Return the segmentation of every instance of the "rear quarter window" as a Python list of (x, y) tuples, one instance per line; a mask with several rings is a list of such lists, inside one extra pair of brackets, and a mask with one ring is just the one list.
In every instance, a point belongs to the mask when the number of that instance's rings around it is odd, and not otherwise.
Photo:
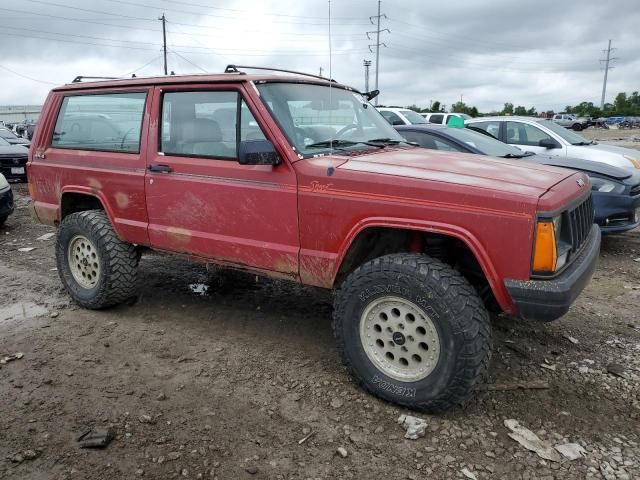
[(59, 112), (51, 142), (51, 146), (59, 148), (137, 153), (140, 149), (140, 139), (143, 115), (146, 98), (146, 92), (128, 93), (98, 94), (68, 96), (64, 98)]

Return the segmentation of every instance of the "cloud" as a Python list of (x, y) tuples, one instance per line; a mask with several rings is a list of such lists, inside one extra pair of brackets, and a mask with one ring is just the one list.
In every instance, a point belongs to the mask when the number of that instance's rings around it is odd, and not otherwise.
[[(609, 38), (617, 49), (615, 69), (611, 70), (607, 97), (610, 101), (617, 92), (638, 90), (636, 79), (640, 76), (640, 37), (636, 33), (640, 12), (634, 0), (565, 2), (552, 1), (516, 2), (504, 0), (466, 1), (432, 3), (421, 0), (387, 0), (382, 2), (382, 27), (391, 30), (381, 34), (380, 77), (381, 103), (397, 105), (418, 104), (426, 107), (433, 99), (449, 106), (460, 98), (484, 111), (501, 108), (504, 102), (557, 110), (583, 100), (599, 103), (603, 78), (599, 60)], [(68, 82), (77, 75), (129, 76), (134, 72), (138, 75), (162, 74), (162, 31), (158, 17), (164, 12), (168, 20), (169, 69), (181, 73), (221, 72), (227, 63), (267, 65), (317, 73), (321, 67), (329, 74), (327, 0), (281, 1), (239, 0), (213, 4), (207, 0), (25, 0), (0, 3), (0, 104), (41, 104), (52, 85)], [(364, 87), (363, 59), (375, 59), (365, 32), (375, 30), (368, 17), (376, 14), (376, 0), (333, 1), (332, 6), (332, 74), (335, 79), (360, 89)], [(373, 84), (375, 64), (371, 70), (371, 88)]]

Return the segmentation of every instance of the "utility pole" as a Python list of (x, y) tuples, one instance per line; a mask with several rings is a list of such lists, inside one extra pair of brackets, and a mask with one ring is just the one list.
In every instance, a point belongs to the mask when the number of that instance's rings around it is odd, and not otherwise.
[(162, 21), (163, 41), (163, 45), (164, 65), (164, 75), (167, 75), (167, 55), (166, 34), (166, 18), (164, 12), (161, 17), (160, 16), (158, 20)]
[[(386, 47), (386, 44), (380, 42), (380, 33), (385, 32), (391, 33), (389, 29), (382, 29), (381, 31), (380, 25), (381, 17), (387, 19), (386, 15), (381, 13), (381, 0), (378, 0), (378, 6), (377, 15), (369, 17), (371, 24), (378, 26), (375, 31), (366, 32), (367, 38), (371, 40), (370, 34), (376, 33), (376, 43), (372, 45), (369, 45), (369, 51), (372, 52), (372, 47), (376, 47), (375, 75), (375, 85), (374, 90), (378, 90), (379, 82), (378, 84), (379, 74), (379, 56), (380, 46)], [(378, 104), (378, 96), (374, 100), (376, 107)], [(377, 19), (375, 23), (373, 19)]]
[(606, 53), (606, 59), (599, 61), (604, 62), (604, 77), (602, 93), (600, 109), (602, 110), (604, 109), (606, 90), (609, 69), (615, 68), (612, 66), (610, 66), (610, 62), (618, 58), (611, 58), (611, 52), (615, 50), (615, 48), (611, 48), (611, 40), (608, 41), (608, 48), (602, 51)]
[(365, 87), (364, 92), (369, 92), (369, 69), (371, 65), (371, 60), (365, 60), (367, 59), (363, 60), (363, 64), (365, 69)]

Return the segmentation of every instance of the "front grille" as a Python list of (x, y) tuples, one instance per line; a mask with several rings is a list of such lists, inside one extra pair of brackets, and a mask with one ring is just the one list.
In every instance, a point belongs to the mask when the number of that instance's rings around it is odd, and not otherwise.
[(571, 244), (571, 251), (574, 253), (580, 250), (587, 238), (594, 222), (594, 210), (591, 195), (589, 197), (576, 207), (566, 212), (566, 217), (568, 220), (570, 244)]
[(25, 166), (27, 162), (27, 158), (26, 154), (21, 156), (0, 156), (0, 166), (6, 167), (19, 166)]

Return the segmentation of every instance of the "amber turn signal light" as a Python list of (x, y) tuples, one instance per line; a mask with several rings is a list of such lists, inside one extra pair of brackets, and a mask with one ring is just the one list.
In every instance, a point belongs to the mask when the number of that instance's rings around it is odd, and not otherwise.
[(533, 261), (533, 271), (536, 273), (554, 273), (557, 263), (557, 252), (554, 227), (552, 222), (537, 222)]

